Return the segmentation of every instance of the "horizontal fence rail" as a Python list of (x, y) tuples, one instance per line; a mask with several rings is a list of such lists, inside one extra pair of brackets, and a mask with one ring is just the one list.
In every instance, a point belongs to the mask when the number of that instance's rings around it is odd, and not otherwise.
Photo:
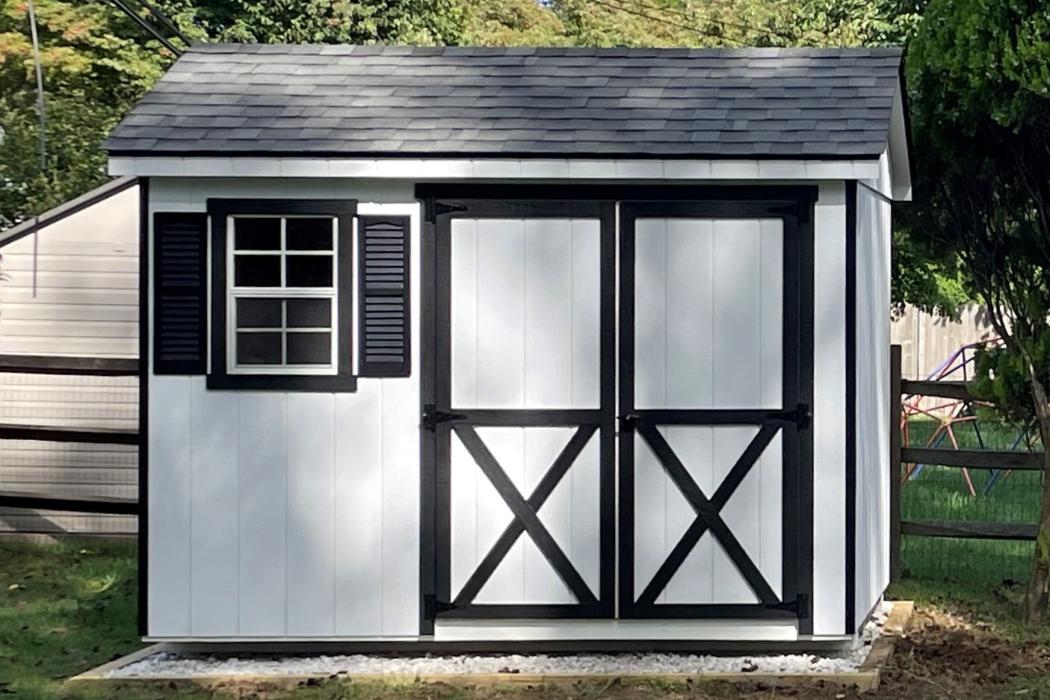
[(935, 465), (963, 469), (1042, 471), (1044, 454), (1040, 452), (1028, 452), (927, 447), (907, 447), (902, 445), (903, 398), (918, 396), (942, 398), (959, 401), (972, 401), (971, 382), (910, 380), (901, 378), (901, 347), (894, 344), (891, 348), (891, 408), (890, 460), (891, 464), (890, 497), (891, 522), (890, 529), (890, 554), (891, 580), (899, 580), (901, 569), (901, 535), (925, 537), (1028, 541), (1036, 540), (1037, 525), (1026, 523), (941, 520), (924, 520), (908, 521), (902, 519), (901, 494), (903, 468), (905, 464)]
[(76, 375), (83, 376), (137, 376), (139, 369), (139, 361), (135, 359), (114, 358), (75, 357), (0, 354), (0, 372), (7, 373)]
[[(0, 373), (108, 377), (137, 376), (139, 371), (138, 359), (86, 357), (74, 357), (0, 354)], [(73, 497), (17, 491), (0, 490), (0, 507), (68, 512), (126, 515), (138, 515), (139, 501), (103, 496)], [(0, 439), (94, 444), (139, 445), (142, 438), (140, 430), (70, 428), (63, 427), (0, 423)]]
[(940, 448), (909, 447), (901, 449), (901, 461), (905, 463), (917, 463), (943, 466), (988, 469), (1042, 470), (1043, 456), (1041, 452), (1019, 452), (984, 450)]
[(905, 521), (901, 523), (901, 534), (931, 537), (1006, 540), (1036, 540), (1038, 526), (1034, 524), (1018, 523), (1002, 523), (924, 520), (922, 521)]

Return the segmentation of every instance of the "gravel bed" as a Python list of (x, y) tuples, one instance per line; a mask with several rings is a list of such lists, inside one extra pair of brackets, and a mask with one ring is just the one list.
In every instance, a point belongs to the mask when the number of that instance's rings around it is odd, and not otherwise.
[(882, 602), (852, 648), (838, 653), (825, 655), (804, 654), (754, 655), (732, 657), (688, 654), (647, 653), (643, 654), (613, 654), (472, 656), (468, 655), (413, 657), (364, 655), (210, 655), (161, 652), (107, 672), (107, 678), (127, 678), (144, 677), (177, 678), (235, 675), (258, 676), (282, 676), (291, 675), (318, 676), (368, 674), (399, 675), (518, 673), (543, 675), (737, 672), (774, 673), (826, 673), (855, 671), (863, 663), (873, 642), (879, 635), (891, 608), (890, 604)]

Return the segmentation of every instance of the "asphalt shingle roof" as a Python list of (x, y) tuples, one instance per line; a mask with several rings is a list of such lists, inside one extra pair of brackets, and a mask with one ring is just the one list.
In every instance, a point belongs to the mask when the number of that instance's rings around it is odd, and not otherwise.
[(111, 154), (250, 154), (352, 156), (681, 157), (877, 157), (886, 145), (901, 56), (900, 49), (634, 49), (409, 47), (241, 44), (197, 46), (186, 52), (112, 133), (106, 145)]

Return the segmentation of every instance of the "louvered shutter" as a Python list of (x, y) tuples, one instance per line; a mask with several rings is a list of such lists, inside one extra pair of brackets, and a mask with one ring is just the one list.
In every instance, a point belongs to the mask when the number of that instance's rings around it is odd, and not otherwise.
[(206, 214), (186, 213), (157, 213), (154, 218), (153, 329), (153, 370), (155, 374), (203, 374), (206, 369), (206, 251), (207, 220)]
[(388, 377), (409, 376), (411, 369), (410, 336), (409, 217), (362, 216), (358, 218), (360, 246), (359, 275), (359, 375), (367, 377)]

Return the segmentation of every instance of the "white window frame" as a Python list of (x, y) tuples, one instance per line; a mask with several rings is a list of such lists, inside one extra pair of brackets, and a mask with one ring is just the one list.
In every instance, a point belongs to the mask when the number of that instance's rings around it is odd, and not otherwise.
[[(330, 376), (339, 374), (338, 350), (339, 346), (339, 244), (338, 217), (319, 214), (233, 214), (226, 217), (226, 355), (227, 375), (285, 375)], [(319, 328), (287, 328), (287, 305), (282, 302), (282, 322), (280, 327), (238, 331), (236, 300), (251, 298), (276, 299), (329, 299), (331, 327)], [(280, 333), (283, 364), (276, 365), (251, 364), (242, 366), (237, 363), (237, 332)], [(286, 287), (286, 259), (289, 255), (300, 256), (323, 256), (332, 260), (332, 283), (330, 287)], [(330, 250), (305, 250), (289, 249), (287, 243), (287, 220), (298, 218), (330, 218), (332, 225), (332, 246)], [(279, 256), (281, 287), (235, 287), (235, 256)], [(289, 330), (293, 332), (330, 332), (330, 364), (323, 365), (301, 364), (287, 364), (287, 338)], [(236, 219), (280, 219), (280, 247), (276, 250), (246, 249), (235, 250)]]

